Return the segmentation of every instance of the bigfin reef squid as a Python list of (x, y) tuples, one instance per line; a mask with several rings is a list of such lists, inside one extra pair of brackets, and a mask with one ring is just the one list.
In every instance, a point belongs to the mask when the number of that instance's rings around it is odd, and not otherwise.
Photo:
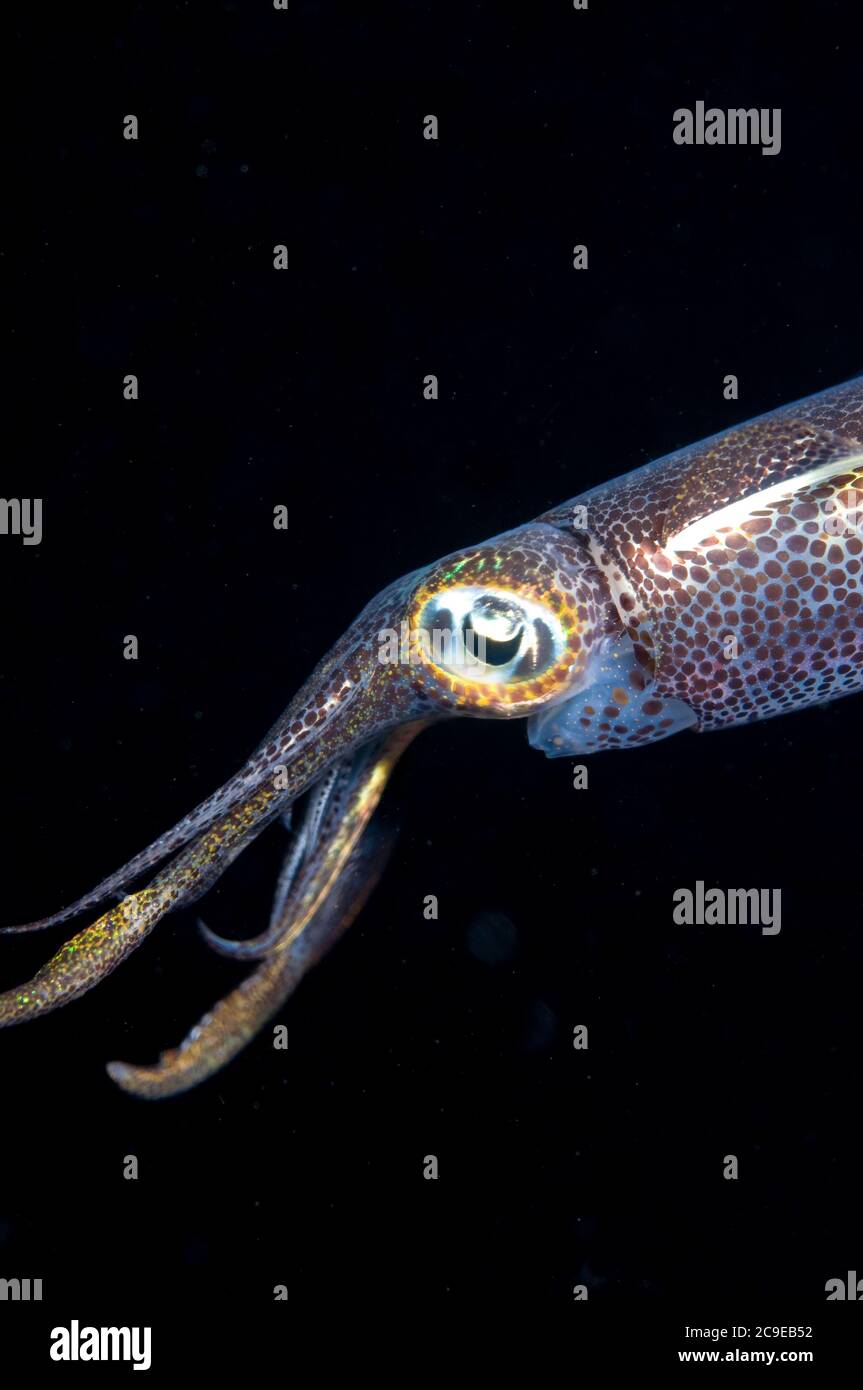
[[(410, 573), (374, 597), (322, 661), (239, 772), (141, 853), (70, 906), (7, 933), (49, 929), (115, 899), (101, 917), (66, 941), (28, 983), (0, 994), (0, 1026), (42, 1015), (79, 997), (120, 965), (168, 912), (194, 903), (267, 825), (281, 819), (292, 833), (267, 926), (254, 939), (228, 940), (201, 926), (207, 944), (225, 956), (253, 963), (252, 972), (152, 1066), (110, 1062), (108, 1073), (124, 1091), (150, 1099), (179, 1094), (219, 1071), (275, 1016), (302, 977), (356, 917), (383, 869), (392, 839), (371, 820), (392, 770), (415, 735), (438, 720), (454, 718), (526, 720), (529, 743), (552, 758), (639, 747), (682, 732), (724, 729), (822, 703), (859, 690), (863, 681), (863, 376), (688, 446), (584, 493), (519, 527)], [(161, 864), (147, 886), (129, 892), (130, 885)], [(293, 824), (294, 803), (305, 794), (302, 818)]]

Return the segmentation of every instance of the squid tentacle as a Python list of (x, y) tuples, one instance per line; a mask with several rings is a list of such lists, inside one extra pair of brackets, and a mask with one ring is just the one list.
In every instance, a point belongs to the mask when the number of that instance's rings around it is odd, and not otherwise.
[[(137, 1095), (157, 1097), (185, 1090), (212, 1074), (241, 1049), (279, 1009), (305, 973), (352, 922), (376, 882), (391, 845), (380, 831), (361, 839), (398, 758), (423, 724), (417, 723), (399, 729), (336, 764), (314, 792), (297, 839), (288, 852), (275, 896), (266, 961), (203, 1017), (178, 1049), (166, 1052), (155, 1066), (139, 1068), (118, 1062), (109, 1064), (109, 1075), (123, 1088)], [(156, 875), (148, 886), (130, 895), (63, 945), (29, 983), (0, 995), (0, 1027), (49, 1012), (77, 998), (114, 970), (147, 937), (162, 916), (199, 898), (253, 839), (278, 816), (284, 818), (286, 793), (267, 784), (198, 837)]]
[[(282, 915), (298, 873), (307, 855), (308, 846), (317, 838), (322, 817), (343, 764), (343, 759), (332, 766), (312, 791), (303, 823), (284, 859), (277, 883), (271, 911), (271, 922)], [(199, 920), (198, 927), (204, 935), (209, 929)], [(294, 808), (290, 808), (286, 816), (291, 817)], [(289, 821), (286, 828), (290, 828)]]
[[(305, 825), (303, 825), (290, 846), (284, 857), (283, 864), (277, 882), (273, 905), (273, 913), (283, 910), (303, 860), (306, 851), (307, 833)], [(198, 920), (199, 929), (203, 930), (205, 926)]]
[(30, 923), (0, 928), (0, 934), (26, 933), (53, 927), (81, 914), (112, 896), (121, 897), (128, 884), (169, 855), (174, 850), (181, 849), (196, 835), (204, 832), (242, 798), (243, 792), (248, 792), (251, 785), (238, 778), (226, 784), (168, 831), (119, 869), (100, 882), (96, 887), (56, 913)]
[(344, 872), (311, 922), (286, 948), (272, 954), (200, 1019), (177, 1048), (164, 1051), (155, 1065), (139, 1066), (116, 1061), (107, 1064), (108, 1075), (122, 1090), (143, 1099), (159, 1099), (183, 1093), (213, 1075), (236, 1056), (279, 1011), (305, 974), (349, 927), (377, 883), (395, 841), (395, 834), (374, 826), (354, 850)]
[[(305, 737), (312, 731), (297, 720), (287, 723), (296, 706), (301, 708), (304, 695), (302, 690), (259, 750), (236, 775), (137, 855), (73, 903), (46, 917), (28, 923), (0, 928), (0, 934), (28, 933), (58, 925), (119, 894), (137, 877), (189, 842), (194, 836), (205, 832), (261, 788), (273, 782), (273, 775), (277, 768), (286, 773), (282, 805), (287, 804), (305, 788), (309, 779), (309, 762), (302, 759)], [(333, 710), (322, 708), (318, 713), (317, 731), (321, 731), (337, 710), (341, 715), (355, 696), (356, 687), (345, 683), (331, 699)], [(327, 749), (319, 744), (316, 759), (322, 766), (327, 760)]]
[(50, 1011), (79, 997), (108, 975), (148, 936), (157, 922), (169, 912), (198, 898), (280, 811), (282, 794), (264, 786), (193, 842), (157, 874), (150, 885), (124, 898), (95, 922), (69, 939), (27, 984), (0, 994), (0, 1026), (13, 1024)]
[[(362, 749), (353, 759), (340, 762), (312, 798), (301, 833), (308, 850), (293, 887), (284, 887), (293, 872), (294, 849), (289, 852), (276, 892), (271, 926), (265, 934), (272, 944), (258, 968), (200, 1019), (177, 1048), (165, 1051), (154, 1066), (137, 1066), (116, 1061), (108, 1064), (108, 1074), (123, 1089), (139, 1097), (156, 1099), (186, 1091), (212, 1075), (244, 1048), (282, 1006), (308, 969), (315, 964), (357, 916), (379, 877), (395, 839), (376, 826), (369, 830), (369, 823), (396, 762), (423, 724), (418, 723), (400, 729)], [(222, 941), (204, 927), (206, 940)]]
[(425, 723), (418, 722), (401, 727), (382, 741), (366, 746), (352, 762), (345, 761), (334, 770), (335, 774), (326, 790), (324, 802), (310, 807), (306, 856), (296, 890), (290, 900), (292, 911), (279, 912), (279, 892), (268, 928), (256, 937), (244, 940), (227, 939), (215, 933), (202, 922), (199, 926), (207, 943), (220, 954), (239, 960), (256, 960), (287, 947), (302, 933), (333, 889), (374, 812), (396, 762)]
[[(282, 929), (281, 924), (286, 918), (287, 908), (295, 882), (306, 864), (319, 834), (325, 810), (332, 799), (333, 792), (340, 778), (344, 782), (346, 770), (356, 766), (346, 759), (334, 765), (314, 788), (307, 805), (303, 822), (294, 840), (285, 854), (273, 897), (267, 935), (272, 933), (275, 938)], [(220, 937), (199, 917), (197, 925), (202, 936), (217, 953), (229, 958), (253, 958), (243, 954), (249, 942)]]

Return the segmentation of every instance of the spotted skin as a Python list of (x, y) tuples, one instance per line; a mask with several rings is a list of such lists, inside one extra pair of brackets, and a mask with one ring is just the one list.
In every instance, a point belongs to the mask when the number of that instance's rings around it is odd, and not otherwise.
[[(659, 460), (556, 508), (542, 520), (574, 531), (573, 518), (587, 527), (579, 531), (606, 580), (651, 692), (651, 710), (661, 723), (664, 700), (682, 701), (694, 711), (700, 731), (728, 727), (821, 703), (859, 689), (863, 680), (863, 532), (852, 516), (863, 500), (863, 379), (858, 379)], [(648, 741), (657, 728), (617, 732), (612, 714), (597, 721), (590, 733), (596, 746), (621, 747)]]
[(212, 1075), (252, 1039), (358, 911), (380, 867), (377, 828), (368, 826), (394, 764), (417, 731), (446, 717), (527, 719), (531, 744), (552, 756), (636, 747), (688, 729), (715, 730), (796, 710), (859, 690), (863, 684), (863, 385), (861, 378), (734, 428), (592, 490), (527, 524), (404, 576), (372, 600), (329, 652), (237, 775), (119, 870), (63, 910), (10, 931), (50, 928), (97, 905), (173, 855), (147, 886), (135, 890), (60, 948), (28, 984), (0, 993), (0, 1027), (33, 1018), (82, 995), (127, 957), (167, 912), (195, 902), (257, 835), (308, 791), (311, 803), (279, 881), (270, 927), (249, 942), (235, 943), (205, 932), (208, 944), (235, 959), (256, 961), (255, 970), (153, 1067), (111, 1064), (113, 1080), (137, 1096), (176, 1095)]
[(528, 720), (530, 745), (550, 757), (597, 752), (613, 747), (632, 746), (647, 742), (655, 742), (697, 725), (697, 715), (685, 701), (657, 697), (652, 683), (638, 659), (634, 645), (624, 632), (619, 631), (601, 642), (594, 652), (584, 688), (567, 699), (550, 705)]

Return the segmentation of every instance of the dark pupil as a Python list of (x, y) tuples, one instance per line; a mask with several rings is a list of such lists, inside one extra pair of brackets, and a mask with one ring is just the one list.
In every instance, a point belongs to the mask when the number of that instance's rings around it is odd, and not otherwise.
[(520, 629), (513, 638), (503, 641), (495, 641), (475, 631), (469, 614), (462, 622), (462, 630), (466, 649), (472, 656), (488, 665), (497, 667), (507, 665), (518, 653), (524, 633)]

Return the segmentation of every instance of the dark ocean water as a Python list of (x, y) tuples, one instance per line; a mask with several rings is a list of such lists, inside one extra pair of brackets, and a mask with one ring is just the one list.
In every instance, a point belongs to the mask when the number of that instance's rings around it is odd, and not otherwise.
[[(641, 462), (861, 372), (859, 52), (848, 6), (752, 13), (752, 6), (448, 5), (332, 8), (298, 1), (289, 9), (203, 3), (20, 20), (13, 48), (21, 77), (15, 206), (22, 242), (8, 263), (14, 298), (9, 410), (21, 427), (4, 465), (3, 495), (43, 497), (42, 545), (2, 537), (3, 921), (23, 921), (59, 907), (130, 857), (234, 772), (362, 605), (397, 575), (512, 527)], [(381, 813), (401, 834), (388, 872), (348, 936), (287, 1005), (288, 1052), (259, 1041), (199, 1092), (153, 1106), (122, 1096), (103, 1074), (105, 1060), (151, 1061), (242, 976), (198, 940), (195, 908), (168, 918), (133, 959), (81, 1003), (1, 1037), (0, 1274), (53, 1279), (59, 1321), (71, 1316), (68, 1290), (85, 1290), (93, 1318), (106, 1285), (178, 1298), (285, 1286), (300, 1304), (571, 1302), (576, 1283), (594, 1298), (710, 1310), (732, 1294), (744, 1309), (823, 1307), (825, 1280), (863, 1266), (859, 1192), (859, 1001), (863, 967), (859, 857), (859, 696), (763, 725), (591, 758), (589, 790), (573, 790), (571, 763), (531, 752), (520, 724), (456, 722), (423, 735), (399, 766)], [(674, 926), (670, 895), (695, 881), (782, 888), (782, 934)], [(262, 929), (285, 837), (274, 827), (228, 872), (200, 909), (210, 924), (239, 937)], [(782, 109), (782, 152), (674, 145), (672, 113), (697, 102)], [(63, 938), (0, 939), (0, 988), (25, 980)], [(121, 399), (125, 373), (139, 375), (140, 400)], [(589, 271), (571, 269), (573, 244), (588, 245)], [(421, 398), (427, 372), (440, 377), (440, 400)], [(122, 140), (125, 114), (139, 116), (139, 141)], [(439, 140), (421, 138), (425, 114), (439, 115)], [(139, 636), (139, 661), (121, 659), (126, 634)], [(271, 269), (277, 243), (289, 246), (289, 271)], [(722, 399), (725, 374), (739, 377), (739, 401)], [(127, 1154), (139, 1156), (138, 1183), (121, 1178)], [(289, 506), (287, 533), (270, 525), (276, 504)], [(439, 920), (423, 920), (425, 895), (438, 895)], [(587, 1053), (571, 1045), (578, 1024), (590, 1027)], [(439, 1181), (422, 1179), (428, 1154), (439, 1158)], [(727, 1154), (739, 1158), (738, 1181), (721, 1176)]]

